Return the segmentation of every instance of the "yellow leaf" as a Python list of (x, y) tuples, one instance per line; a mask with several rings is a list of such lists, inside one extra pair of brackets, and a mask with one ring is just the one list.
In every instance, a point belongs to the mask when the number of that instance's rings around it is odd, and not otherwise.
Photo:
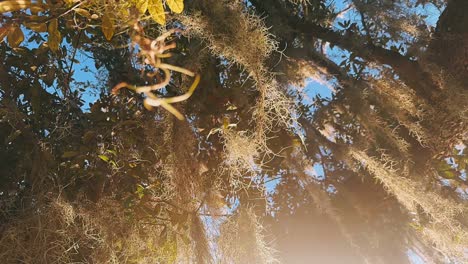
[(114, 34), (114, 24), (112, 20), (108, 14), (105, 14), (102, 18), (102, 31), (106, 39), (109, 41), (111, 40)]
[(111, 159), (107, 156), (105, 155), (98, 155), (98, 157), (102, 160), (106, 162), (107, 162)]
[(91, 18), (91, 16), (92, 16), (90, 12), (84, 9), (80, 8), (75, 8), (74, 11), (80, 15), (87, 18)]
[(27, 8), (32, 5), (31, 1), (3, 1), (1, 2), (0, 3), (0, 13), (17, 11)]
[(136, 0), (136, 7), (140, 13), (140, 14), (144, 14), (147, 11), (148, 7), (148, 0)]
[(25, 26), (30, 29), (36, 32), (46, 32), (47, 30), (47, 25), (44, 23), (37, 23), (32, 22), (28, 23), (24, 23)]
[(60, 43), (61, 43), (61, 35), (59, 31), (58, 30), (58, 23), (57, 19), (52, 19), (49, 24), (48, 29), (48, 44), (50, 49), (55, 52), (58, 51)]
[(44, 11), (44, 7), (40, 5), (31, 5), (30, 8), (32, 14), (35, 15), (39, 12), (40, 12)]
[(166, 2), (170, 9), (175, 13), (181, 13), (183, 11), (184, 7), (184, 5), (183, 0), (166, 0)]
[(2, 43), (4, 38), (7, 36), (10, 31), (10, 26), (6, 25), (6, 26), (0, 28), (0, 43)]
[(37, 15), (38, 12), (40, 12), (44, 11), (44, 4), (42, 0), (36, 0), (36, 5), (34, 5), (30, 6), (31, 14), (33, 15)]
[(227, 129), (230, 123), (229, 120), (229, 118), (225, 117), (223, 119), (223, 128), (226, 129)]
[(16, 48), (22, 43), (24, 39), (24, 35), (22, 31), (19, 26), (14, 26), (10, 31), (7, 37), (7, 40), (11, 48)]
[(34, 15), (31, 15), (29, 16), (28, 17), (28, 22), (26, 23), (40, 23), (42, 20), (43, 22), (45, 17), (43, 16)]
[(149, 0), (148, 9), (149, 12), (153, 20), (158, 23), (162, 25), (165, 25), (166, 22), (165, 17), (164, 8), (162, 2), (162, 0)]

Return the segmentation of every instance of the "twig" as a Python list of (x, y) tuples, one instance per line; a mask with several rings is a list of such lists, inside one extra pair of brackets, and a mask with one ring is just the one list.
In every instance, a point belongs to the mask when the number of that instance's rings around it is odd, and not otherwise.
[(78, 7), (88, 1), (80, 1), (72, 6), (63, 13), (56, 15), (51, 16), (44, 20), (39, 22), (40, 23), (46, 23), (54, 19), (57, 19), (71, 12)]
[(75, 59), (78, 48), (78, 47), (82, 34), (82, 32), (84, 31), (80, 30), (76, 43), (75, 49), (74, 49), (72, 57), (71, 62), (68, 73), (67, 81), (68, 83), (68, 87), (70, 87), (71, 77), (72, 72)]

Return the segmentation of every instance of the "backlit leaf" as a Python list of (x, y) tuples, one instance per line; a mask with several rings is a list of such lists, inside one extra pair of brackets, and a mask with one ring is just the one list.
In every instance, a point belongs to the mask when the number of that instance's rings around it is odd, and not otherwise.
[(144, 14), (148, 9), (148, 0), (137, 0), (136, 5), (136, 7), (141, 14)]
[(34, 14), (34, 15), (38, 13), (39, 12), (45, 11), (44, 10), (43, 6), (39, 5), (32, 5), (28, 8), (30, 8), (32, 14)]
[(58, 51), (61, 41), (61, 35), (59, 31), (58, 30), (58, 23), (57, 19), (52, 19), (49, 24), (48, 29), (48, 44), (50, 49), (55, 52)]
[(108, 156), (104, 155), (98, 155), (98, 157), (102, 160), (106, 162), (110, 162), (108, 161), (110, 160)]
[(117, 8), (116, 16), (121, 18), (122, 17), (129, 17), (130, 15), (130, 9), (128, 8), (119, 8), (118, 10)]
[(183, 11), (184, 7), (184, 5), (183, 0), (166, 0), (166, 2), (170, 9), (175, 13), (181, 13)]
[(29, 7), (32, 5), (31, 1), (24, 1), (18, 0), (20, 1), (4, 1), (0, 2), (0, 13), (18, 11)]
[(24, 23), (25, 26), (30, 29), (34, 31), (39, 33), (40, 32), (46, 32), (47, 30), (47, 25), (44, 23)]
[(443, 173), (442, 177), (446, 178), (447, 179), (451, 179), (455, 178), (456, 174), (455, 174), (454, 170), (445, 170), (447, 171), (443, 171)]
[(24, 39), (24, 35), (20, 27), (18, 26), (14, 26), (10, 31), (7, 37), (8, 45), (9, 43), (10, 47), (15, 48), (19, 46), (23, 41)]
[(105, 14), (102, 18), (102, 31), (106, 39), (109, 41), (111, 40), (114, 34), (114, 24), (112, 20), (108, 14)]
[(229, 119), (226, 117), (224, 117), (223, 120), (223, 128), (226, 129), (228, 128), (229, 123)]
[(74, 11), (80, 15), (84, 17), (91, 18), (91, 16), (92, 16), (90, 12), (84, 9), (80, 8), (75, 8)]
[(148, 9), (149, 12), (153, 20), (158, 23), (162, 25), (165, 25), (166, 22), (165, 17), (164, 8), (162, 2), (162, 0), (149, 0)]
[(138, 184), (137, 185), (137, 189), (135, 193), (138, 195), (139, 199), (141, 199), (144, 195), (145, 189), (142, 185)]
[(4, 38), (7, 36), (10, 31), (10, 26), (3, 26), (5, 27), (1, 27), (0, 30), (0, 43), (3, 42)]

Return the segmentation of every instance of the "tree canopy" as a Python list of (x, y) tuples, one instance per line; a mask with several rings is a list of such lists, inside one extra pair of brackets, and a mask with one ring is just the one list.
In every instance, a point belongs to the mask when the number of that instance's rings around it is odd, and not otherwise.
[(467, 183), (468, 147), (468, 0), (43, 0), (0, 1), (0, 131), (0, 259), (6, 263), (420, 263), (468, 263), (468, 188)]

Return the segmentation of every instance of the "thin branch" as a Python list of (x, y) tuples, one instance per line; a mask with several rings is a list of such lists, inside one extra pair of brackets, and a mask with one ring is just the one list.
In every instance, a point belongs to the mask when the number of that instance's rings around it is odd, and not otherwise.
[(80, 1), (69, 8), (65, 10), (66, 11), (60, 14), (51, 16), (44, 20), (39, 22), (40, 23), (45, 23), (49, 22), (54, 19), (57, 19), (68, 14), (81, 5), (87, 2), (88, 1)]
[(365, 18), (363, 12), (359, 11), (359, 13), (361, 18), (361, 22), (366, 33), (366, 36), (369, 44), (373, 44), (372, 37), (371, 38), (370, 30), (365, 20)]
[(352, 4), (348, 5), (347, 7), (335, 14), (335, 18), (337, 18), (344, 14), (353, 7), (355, 6)]
[(71, 62), (68, 73), (67, 79), (68, 87), (70, 87), (71, 77), (74, 63), (76, 55), (78, 48), (79, 43), (81, 39), (82, 33), (84, 31), (80, 30), (75, 46), (71, 60)]

